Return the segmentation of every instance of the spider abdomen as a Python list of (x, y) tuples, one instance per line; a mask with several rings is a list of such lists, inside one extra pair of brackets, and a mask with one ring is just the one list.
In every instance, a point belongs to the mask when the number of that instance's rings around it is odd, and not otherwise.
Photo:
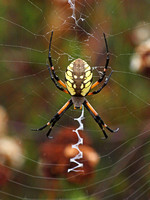
[(91, 87), (92, 83), (92, 78), (93, 76), (91, 67), (83, 60), (79, 58), (75, 60), (67, 67), (67, 69), (65, 75), (65, 79), (67, 88), (69, 92), (72, 96), (86, 96), (88, 93)]

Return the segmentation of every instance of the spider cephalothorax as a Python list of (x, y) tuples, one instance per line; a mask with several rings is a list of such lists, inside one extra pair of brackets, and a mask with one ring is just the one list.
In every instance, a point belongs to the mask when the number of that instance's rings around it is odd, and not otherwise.
[[(119, 129), (113, 130), (106, 125), (103, 121), (99, 115), (90, 104), (85, 97), (85, 96), (99, 93), (107, 84), (111, 76), (112, 72), (111, 72), (109, 76), (105, 78), (105, 80), (101, 87), (97, 90), (90, 92), (90, 90), (94, 88), (100, 84), (103, 80), (106, 75), (107, 68), (109, 63), (109, 54), (108, 47), (105, 35), (103, 33), (105, 42), (107, 55), (106, 62), (104, 68), (102, 73), (101, 71), (101, 75), (97, 81), (93, 84), (92, 83), (93, 76), (92, 69), (85, 61), (79, 58), (70, 63), (70, 64), (67, 68), (65, 74), (65, 83), (59, 79), (59, 78), (55, 73), (54, 67), (52, 63), (51, 52), (51, 43), (53, 34), (53, 30), (50, 38), (48, 60), (49, 58), (50, 67), (48, 64), (48, 69), (50, 73), (51, 78), (57, 88), (66, 93), (69, 93), (71, 96), (71, 98), (56, 114), (47, 124), (42, 127), (38, 129), (33, 129), (34, 131), (38, 131), (42, 130), (48, 126), (50, 126), (50, 128), (47, 134), (48, 138), (52, 129), (55, 124), (66, 111), (74, 104), (74, 108), (81, 108), (82, 105), (84, 105), (101, 128), (106, 139), (107, 135), (104, 129), (105, 128), (111, 132), (117, 132), (118, 130)], [(57, 84), (59, 83), (60, 85)]]

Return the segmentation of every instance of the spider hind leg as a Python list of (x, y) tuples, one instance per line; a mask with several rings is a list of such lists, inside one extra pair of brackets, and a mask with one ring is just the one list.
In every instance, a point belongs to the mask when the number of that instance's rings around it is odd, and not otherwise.
[(46, 128), (48, 125), (47, 124), (37, 129), (30, 129), (33, 131), (40, 131)]
[(119, 128), (118, 128), (114, 130), (110, 128), (105, 124), (104, 123), (104, 127), (110, 131), (110, 132), (114, 133), (118, 132)]
[(72, 105), (73, 104), (71, 99), (68, 101), (67, 102), (56, 114), (57, 115), (53, 115), (55, 116), (48, 122), (43, 126), (37, 129), (32, 129), (32, 131), (40, 131), (44, 129), (48, 126), (50, 126), (49, 130), (48, 130), (47, 134), (46, 134), (49, 139), (53, 137), (50, 137), (50, 133), (52, 129), (55, 124), (61, 117)]
[(94, 119), (98, 124), (102, 131), (105, 137), (106, 138), (101, 138), (103, 139), (107, 139), (108, 136), (107, 135), (104, 129), (105, 128), (111, 132), (114, 133), (118, 131), (120, 129), (118, 128), (115, 130), (112, 129), (107, 126), (103, 121), (99, 115), (90, 104), (86, 99), (83, 104), (87, 109), (90, 113)]

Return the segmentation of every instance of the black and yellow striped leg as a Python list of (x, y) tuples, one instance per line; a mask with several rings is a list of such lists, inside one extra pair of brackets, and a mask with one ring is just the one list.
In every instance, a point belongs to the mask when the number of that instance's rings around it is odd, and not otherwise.
[(109, 62), (110, 58), (109, 53), (108, 46), (106, 38), (105, 33), (103, 33), (105, 44), (106, 48), (106, 52), (107, 54), (105, 66), (103, 70), (102, 75), (98, 80), (99, 81), (97, 81), (91, 86), (91, 90), (92, 89), (98, 85), (100, 84), (100, 83), (104, 78), (105, 77)]
[(73, 104), (71, 99), (55, 114), (57, 115), (53, 115), (55, 116), (48, 122), (47, 123), (47, 124), (37, 129), (32, 129), (32, 131), (40, 131), (44, 129), (48, 126), (50, 126), (50, 128), (47, 133), (48, 134), (46, 134), (48, 138), (52, 138), (49, 136), (52, 129), (55, 124), (61, 117)]
[(112, 70), (108, 77), (106, 77), (104, 82), (102, 86), (97, 90), (92, 92), (89, 92), (88, 95), (91, 95), (99, 93), (108, 83), (111, 76), (113, 72)]
[(101, 139), (106, 139), (108, 137), (104, 129), (105, 128), (111, 132), (116, 132), (120, 129), (113, 130), (106, 125), (103, 121), (99, 115), (90, 104), (86, 99), (83, 104), (90, 113), (94, 119), (98, 124), (102, 130), (102, 131), (104, 135), (106, 137)]
[[(65, 87), (66, 89), (67, 88), (64, 82), (59, 79), (59, 78), (55, 73), (55, 72), (52, 61), (51, 54), (51, 45), (53, 33), (53, 31), (52, 31), (50, 39), (49, 48), (49, 52), (48, 57), (50, 65), (50, 66), (48, 64), (47, 66), (52, 80), (56, 86), (57, 88), (66, 93), (68, 93), (68, 91), (64, 89)], [(58, 85), (57, 82), (61, 85), (63, 86), (64, 88), (63, 88)], [(51, 66), (51, 69), (50, 67)]]

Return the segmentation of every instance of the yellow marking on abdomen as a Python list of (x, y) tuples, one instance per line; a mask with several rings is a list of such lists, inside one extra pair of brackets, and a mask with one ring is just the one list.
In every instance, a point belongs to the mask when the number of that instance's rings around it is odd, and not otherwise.
[(85, 68), (85, 72), (90, 71), (92, 69), (90, 68), (92, 67), (88, 66), (86, 67)]
[(67, 80), (67, 85), (71, 88), (72, 88), (72, 84), (68, 81)]
[(84, 84), (85, 83), (89, 82), (92, 78), (93, 74), (91, 72), (90, 76), (86, 77), (86, 79), (84, 80)]
[(87, 88), (90, 84), (91, 86), (91, 82), (87, 82), (89, 83), (85, 84), (85, 88)]
[(80, 87), (82, 90), (84, 86), (82, 83)]
[(91, 71), (87, 71), (85, 74), (86, 78), (87, 77), (91, 74)]
[(72, 63), (66, 68), (69, 70), (73, 72), (73, 64)]
[(73, 88), (76, 88), (76, 84), (75, 85), (74, 83)]
[(72, 96), (76, 94), (76, 93), (73, 88), (68, 88), (68, 90)]
[(72, 83), (74, 82), (73, 79), (73, 77), (67, 75), (67, 73), (65, 73), (65, 75), (66, 79)]
[(72, 88), (72, 84), (70, 88), (68, 84), (67, 83), (67, 88), (69, 92), (72, 96), (76, 94), (76, 93), (73, 87)]
[(68, 76), (72, 77), (72, 72), (68, 70), (67, 72), (66, 72)]
[(83, 96), (84, 96), (89, 92), (91, 85), (91, 81), (90, 84), (88, 87), (82, 89), (81, 94)]

